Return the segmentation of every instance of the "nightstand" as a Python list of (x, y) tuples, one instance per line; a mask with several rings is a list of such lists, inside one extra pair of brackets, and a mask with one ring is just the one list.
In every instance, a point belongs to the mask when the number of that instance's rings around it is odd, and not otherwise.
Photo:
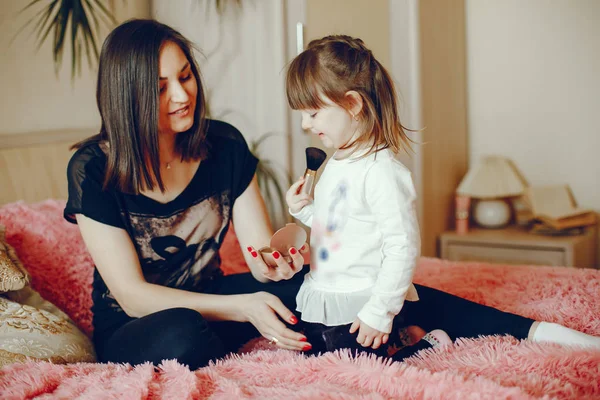
[(547, 236), (532, 234), (520, 227), (511, 226), (503, 229), (486, 229), (476, 228), (472, 229), (466, 234), (460, 235), (453, 231), (445, 232), (440, 236), (441, 252), (441, 258), (453, 261), (476, 261), (509, 264), (534, 265), (565, 266), (584, 268), (596, 268), (596, 227), (586, 229), (584, 234), (576, 236)]

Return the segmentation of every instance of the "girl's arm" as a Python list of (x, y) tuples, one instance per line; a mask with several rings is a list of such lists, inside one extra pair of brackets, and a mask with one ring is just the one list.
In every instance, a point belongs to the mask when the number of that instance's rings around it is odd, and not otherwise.
[[(236, 200), (233, 209), (233, 225), (245, 259), (254, 277), (261, 282), (276, 281), (284, 279), (289, 279), (296, 273), (301, 270), (305, 262), (303, 255), (307, 252), (308, 246), (304, 246), (305, 250), (297, 249), (296, 254), (291, 255), (293, 262), (291, 266), (282, 257), (278, 257), (276, 266), (267, 266), (256, 250), (269, 245), (273, 233), (265, 205), (258, 186), (256, 174), (249, 186)], [(254, 250), (249, 252), (248, 248)]]
[(361, 310), (358, 315), (359, 319), (371, 327), (385, 333), (390, 333), (393, 319), (400, 311), (404, 303), (407, 292), (411, 284), (420, 250), (420, 236), (415, 206), (416, 195), (409, 171), (396, 160), (381, 160), (372, 166), (366, 175), (365, 188), (365, 198), (376, 219), (378, 228), (383, 238), (382, 257), (382, 265), (370, 299)]

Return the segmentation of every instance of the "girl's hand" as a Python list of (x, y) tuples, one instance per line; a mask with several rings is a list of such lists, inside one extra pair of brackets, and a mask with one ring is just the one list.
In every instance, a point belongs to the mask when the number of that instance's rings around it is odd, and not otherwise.
[(350, 328), (350, 333), (352, 334), (358, 330), (359, 332), (356, 341), (364, 347), (371, 347), (374, 349), (378, 349), (382, 344), (386, 344), (389, 338), (389, 334), (379, 331), (371, 327), (357, 318), (353, 323)]
[(301, 194), (299, 193), (304, 183), (304, 177), (302, 177), (290, 187), (286, 193), (286, 202), (291, 212), (295, 214), (299, 212), (307, 205), (311, 203), (312, 199), (309, 194)]
[(306, 351), (312, 349), (305, 336), (286, 327), (280, 318), (288, 323), (293, 325), (297, 324), (298, 320), (290, 310), (285, 307), (278, 297), (266, 292), (258, 292), (244, 295), (239, 295), (240, 301), (240, 307), (243, 314), (242, 321), (251, 323), (259, 332), (263, 337), (276, 344), (279, 348), (300, 351)]
[(250, 266), (251, 270), (259, 271), (261, 275), (269, 280), (274, 281), (286, 280), (290, 279), (298, 272), (302, 269), (305, 264), (309, 263), (309, 247), (306, 243), (299, 249), (291, 248), (287, 251), (292, 259), (292, 263), (288, 263), (280, 253), (276, 251), (271, 254), (277, 263), (274, 265), (267, 265), (260, 252), (250, 245), (247, 249), (252, 258), (253, 265)]

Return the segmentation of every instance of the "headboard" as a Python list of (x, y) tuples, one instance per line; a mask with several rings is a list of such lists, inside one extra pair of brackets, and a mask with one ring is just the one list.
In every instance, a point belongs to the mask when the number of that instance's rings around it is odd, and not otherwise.
[(72, 152), (68, 149), (71, 145), (82, 139), (97, 133), (98, 129), (86, 128), (88, 129), (67, 129), (63, 130), (28, 132), (12, 134), (0, 134), (0, 205), (21, 200), (29, 203), (41, 201), (49, 198), (58, 199), (66, 199), (67, 194), (66, 168)]

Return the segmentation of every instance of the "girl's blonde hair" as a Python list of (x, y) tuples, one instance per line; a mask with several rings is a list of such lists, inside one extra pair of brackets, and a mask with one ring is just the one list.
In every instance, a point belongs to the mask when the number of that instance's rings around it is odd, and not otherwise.
[(357, 116), (361, 132), (367, 132), (344, 148), (371, 143), (370, 153), (389, 147), (394, 153), (410, 149), (410, 140), (406, 134), (407, 129), (401, 124), (398, 113), (396, 92), (390, 75), (360, 39), (344, 35), (332, 35), (310, 42), (307, 48), (292, 61), (286, 74), (286, 90), (288, 102), (291, 108), (297, 110), (319, 109), (326, 105), (321, 96), (322, 95), (349, 111), (352, 106), (345, 94), (349, 91), (355, 91), (361, 96), (363, 103), (362, 111)]

